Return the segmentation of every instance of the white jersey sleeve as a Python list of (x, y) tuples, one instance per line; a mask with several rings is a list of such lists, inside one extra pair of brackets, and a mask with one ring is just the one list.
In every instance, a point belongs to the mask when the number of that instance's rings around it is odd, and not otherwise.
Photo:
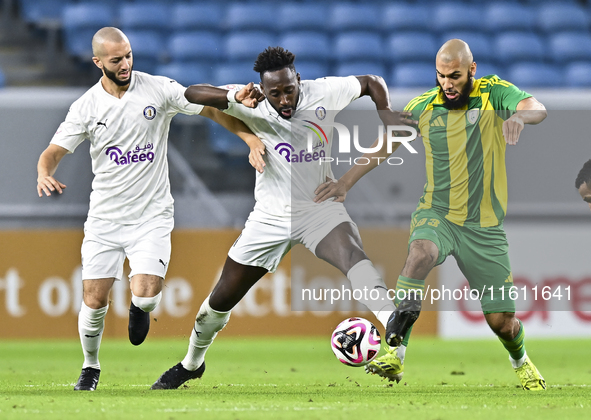
[(356, 76), (350, 76), (346, 77), (327, 77), (319, 80), (326, 85), (323, 89), (327, 92), (326, 99), (332, 102), (326, 109), (337, 111), (342, 110), (352, 102), (360, 97), (361, 93), (361, 85)]
[(188, 101), (184, 96), (186, 88), (174, 80), (162, 77), (168, 81), (164, 83), (164, 87), (165, 95), (168, 100), (169, 108), (169, 112), (175, 113), (180, 113), (190, 115), (195, 115), (200, 113), (204, 107), (203, 105), (195, 104)]
[(80, 107), (81, 101), (78, 100), (72, 104), (65, 119), (58, 128), (51, 141), (51, 144), (55, 144), (64, 148), (70, 153), (73, 153), (79, 144), (80, 145), (88, 136), (87, 128), (81, 116)]

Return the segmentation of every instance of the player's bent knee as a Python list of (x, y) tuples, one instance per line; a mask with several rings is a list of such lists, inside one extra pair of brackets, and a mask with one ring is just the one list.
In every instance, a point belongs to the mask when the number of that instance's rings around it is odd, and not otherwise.
[(151, 297), (139, 297), (132, 294), (132, 301), (135, 306), (141, 309), (145, 312), (151, 312), (157, 307), (161, 300), (162, 296), (162, 291), (155, 296)]

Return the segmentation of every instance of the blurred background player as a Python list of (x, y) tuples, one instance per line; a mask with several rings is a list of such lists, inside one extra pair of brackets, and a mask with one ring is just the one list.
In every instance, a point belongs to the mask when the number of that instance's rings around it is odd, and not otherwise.
[(584, 164), (584, 165), (579, 172), (575, 182), (575, 186), (579, 192), (582, 198), (588, 205), (591, 211), (591, 159)]
[[(189, 379), (200, 378), (205, 370), (204, 355), (217, 334), (227, 323), (232, 309), (264, 274), (275, 271), (281, 260), (294, 244), (302, 243), (315, 255), (339, 269), (351, 281), (352, 289), (378, 289), (381, 298), (374, 300), (361, 300), (385, 326), (395, 306), (387, 297), (385, 284), (364, 251), (358, 230), (342, 204), (330, 201), (319, 204), (313, 202), (314, 192), (318, 185), (333, 176), (329, 163), (311, 159), (305, 162), (295, 160), (296, 153), (307, 148), (307, 135), (303, 128), (305, 118), (313, 118), (320, 124), (324, 118), (335, 118), (332, 110), (339, 111), (361, 96), (370, 95), (386, 126), (410, 122), (403, 114), (391, 111), (388, 88), (380, 76), (334, 77), (301, 81), (294, 65), (295, 55), (280, 47), (269, 47), (257, 57), (254, 68), (261, 76), (260, 92), (251, 83), (238, 91), (218, 88), (207, 85), (195, 85), (187, 88), (186, 97), (191, 102), (217, 107), (241, 120), (261, 139), (265, 146), (250, 151), (258, 171), (255, 189), (256, 204), (248, 219), (242, 232), (229, 251), (220, 279), (209, 296), (203, 303), (197, 315), (187, 354), (184, 360), (167, 371), (153, 384), (152, 389), (175, 389)], [(332, 130), (327, 131), (328, 143), (321, 142), (314, 150), (324, 156), (330, 156)], [(264, 154), (266, 162), (260, 160)]]
[(124, 258), (128, 257), (131, 268), (130, 285), (132, 295), (129, 313), (129, 339), (133, 345), (140, 345), (147, 336), (150, 322), (149, 314), (160, 302), (163, 283), (171, 253), (170, 235), (173, 228), (173, 205), (168, 176), (167, 150), (168, 132), (172, 117), (178, 113), (203, 115), (219, 123), (248, 141), (259, 141), (241, 122), (215, 109), (189, 103), (184, 96), (185, 88), (173, 80), (133, 71), (133, 55), (129, 41), (123, 32), (114, 27), (106, 27), (99, 30), (92, 39), (93, 61), (104, 73), (99, 82), (73, 103), (64, 122), (59, 127), (47, 149), (41, 154), (38, 164), (38, 194), (62, 193), (66, 186), (53, 177), (60, 160), (88, 138), (91, 143), (90, 151), (94, 176), (82, 250), (83, 299), (78, 320), (79, 330), (84, 356), (83, 369), (74, 390), (94, 390), (99, 382), (100, 368), (98, 356), (109, 300), (109, 293), (115, 280), (122, 279)]
[[(365, 370), (399, 382), (402, 375), (406, 348), (412, 327), (420, 312), (425, 279), (433, 267), (442, 263), (448, 255), (453, 255), (472, 289), (494, 288), (498, 293), (481, 296), (481, 305), (487, 322), (509, 353), (511, 362), (525, 390), (545, 390), (544, 380), (525, 352), (523, 323), (515, 317), (515, 303), (510, 299), (502, 300), (499, 288), (505, 287), (505, 297), (513, 283), (503, 222), (507, 206), (507, 188), (505, 162), (505, 144), (515, 145), (525, 124), (537, 124), (546, 118), (545, 107), (530, 95), (496, 76), (474, 79), (477, 67), (468, 45), (463, 40), (453, 39), (442, 45), (436, 56), (437, 87), (411, 100), (404, 110), (412, 112), (414, 119), (419, 119), (419, 128), (425, 146), (427, 182), (418, 206), (412, 217), (408, 256), (397, 283), (397, 297), (408, 295), (398, 305), (387, 325), (386, 342), (391, 346), (386, 354), (370, 363)], [(377, 159), (370, 159), (370, 165), (353, 167), (335, 183), (327, 183), (317, 190), (317, 201), (323, 201), (331, 196), (342, 202), (348, 190), (365, 174), (376, 166)], [(511, 115), (495, 111), (515, 111)]]

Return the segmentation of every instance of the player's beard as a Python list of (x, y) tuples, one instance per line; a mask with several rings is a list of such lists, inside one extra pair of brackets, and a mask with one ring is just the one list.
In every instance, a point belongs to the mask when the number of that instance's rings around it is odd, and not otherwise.
[(473, 77), (469, 77), (468, 81), (460, 93), (459, 97), (457, 99), (451, 100), (444, 94), (446, 93), (436, 77), (436, 82), (437, 88), (438, 86), (442, 93), (446, 108), (451, 109), (458, 109), (464, 106), (469, 103), (470, 97), (470, 93), (473, 88)]
[(128, 79), (124, 80), (124, 81), (117, 78), (116, 73), (109, 70), (105, 67), (103, 67), (103, 70), (105, 74), (105, 76), (115, 83), (117, 85), (121, 87), (123, 87), (129, 85), (131, 81), (132, 73), (133, 66), (131, 66), (129, 70), (129, 75)]

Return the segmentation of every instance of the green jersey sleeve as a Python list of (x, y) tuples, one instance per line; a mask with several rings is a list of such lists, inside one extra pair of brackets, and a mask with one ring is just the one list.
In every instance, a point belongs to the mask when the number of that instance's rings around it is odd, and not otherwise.
[(519, 89), (514, 85), (495, 76), (488, 76), (491, 84), (490, 95), (489, 99), (491, 102), (495, 110), (516, 110), (517, 104), (522, 100), (531, 97), (532, 95)]

